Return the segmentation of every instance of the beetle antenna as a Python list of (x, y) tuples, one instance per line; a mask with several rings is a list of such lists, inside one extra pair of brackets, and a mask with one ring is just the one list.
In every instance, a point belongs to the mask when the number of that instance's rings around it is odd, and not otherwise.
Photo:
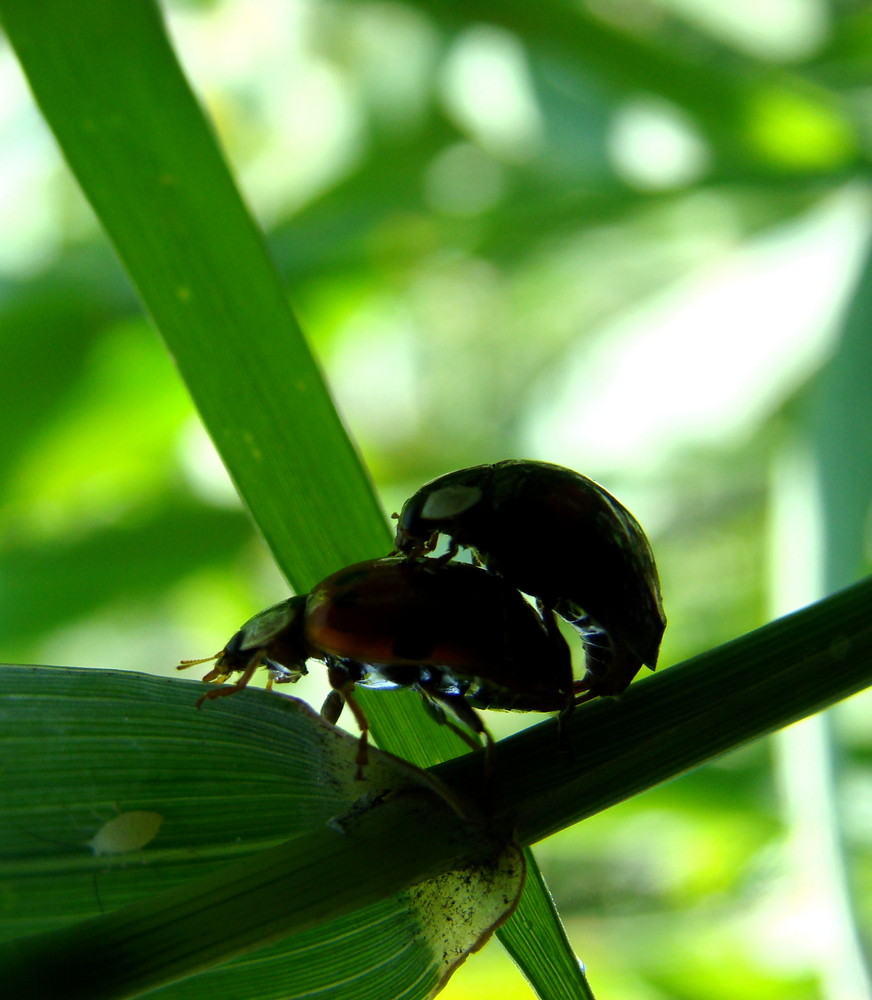
[(197, 659), (183, 659), (176, 667), (177, 670), (183, 670), (195, 665), (201, 664), (213, 661), (219, 658), (223, 654), (223, 650), (211, 656)]

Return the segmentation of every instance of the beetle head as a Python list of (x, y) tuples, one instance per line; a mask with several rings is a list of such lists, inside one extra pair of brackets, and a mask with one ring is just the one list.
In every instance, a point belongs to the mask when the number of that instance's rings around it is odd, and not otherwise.
[(435, 536), (439, 531), (455, 536), (459, 525), (472, 514), (481, 502), (486, 492), (491, 466), (479, 466), (447, 474), (434, 480), (420, 488), (404, 505), (399, 515), (396, 537), (396, 546), (399, 553), (410, 554), (416, 551), (428, 551)]

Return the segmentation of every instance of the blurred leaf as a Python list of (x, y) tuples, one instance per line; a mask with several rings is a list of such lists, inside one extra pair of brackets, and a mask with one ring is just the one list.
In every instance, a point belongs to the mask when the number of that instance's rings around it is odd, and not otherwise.
[[(809, 541), (818, 545), (812, 563), (813, 583), (828, 590), (850, 583), (866, 571), (872, 554), (869, 532), (872, 497), (872, 341), (869, 335), (869, 318), (872, 307), (872, 247), (867, 242), (866, 254), (842, 322), (841, 336), (836, 351), (813, 384), (811, 413), (806, 412), (804, 447), (811, 451), (812, 460), (809, 478), (814, 478), (815, 501), (820, 505)], [(858, 995), (872, 991), (872, 965), (858, 926), (863, 901), (853, 874), (852, 839), (838, 798), (846, 779), (845, 756), (840, 745), (837, 715), (827, 713), (800, 730), (784, 733), (778, 745), (781, 781), (786, 813), (796, 844), (806, 844), (804, 856), (797, 848), (796, 865), (815, 863), (819, 875), (816, 882), (809, 880), (809, 896), (816, 908), (845, 929), (817, 961), (823, 990), (831, 994), (854, 992)]]
[(846, 585), (864, 573), (872, 557), (870, 538), (870, 509), (872, 505), (872, 339), (869, 326), (872, 313), (872, 252), (871, 248), (867, 253), (842, 324), (841, 338), (835, 353), (820, 374), (814, 387), (811, 435), (825, 519), (825, 587), (831, 589)]
[(18, 433), (4, 434), (0, 440), (0, 455), (4, 468), (15, 468), (20, 455), (30, 452), (31, 439), (27, 432), (38, 433), (44, 421), (50, 420), (59, 401), (65, 400), (77, 375), (84, 370), (94, 339), (95, 312), (103, 313), (101, 306), (95, 303), (90, 286), (84, 289), (79, 283), (52, 272), (50, 281), (29, 287), (0, 287), (0, 304), (2, 311), (0, 334), (4, 359), (2, 382), (6, 413), (15, 416)]
[(32, 447), (8, 481), (10, 512), (19, 537), (29, 531), (43, 535), (77, 534), (90, 525), (147, 502), (166, 482), (168, 456), (174, 457), (179, 425), (192, 416), (190, 401), (161, 345), (156, 341), (146, 323), (142, 321), (112, 329), (94, 346), (85, 372), (70, 381), (74, 389), (63, 402), (54, 405), (55, 422)]
[[(651, 20), (643, 27), (628, 19), (624, 25), (619, 11), (614, 21), (565, 0), (552, 0), (532, 7), (521, 0), (425, 0), (419, 5), (455, 27), (479, 23), (500, 25), (516, 33), (523, 40), (608, 84), (625, 97), (654, 92), (688, 112), (714, 151), (721, 170), (776, 169), (783, 165), (782, 149), (769, 146), (778, 132), (777, 120), (771, 120), (772, 131), (751, 127), (759, 90), (779, 95), (787, 108), (807, 100), (808, 115), (817, 114), (828, 117), (827, 136), (838, 131), (840, 141), (831, 147), (826, 167), (840, 169), (857, 164), (860, 150), (847, 115), (822, 92), (816, 102), (806, 82), (781, 70), (741, 56), (686, 28), (679, 20), (666, 17)], [(820, 163), (803, 163), (813, 173)]]
[[(48, 615), (54, 627), (61, 627), (115, 600), (127, 579), (135, 578), (138, 599), (155, 600), (196, 565), (216, 565), (251, 539), (249, 524), (240, 512), (201, 507), (189, 501), (172, 504), (166, 500), (150, 509), (147, 517), (136, 516), (127, 523), (110, 529), (90, 531), (84, 538), (66, 538), (51, 549), (39, 544), (10, 544), (0, 555), (0, 630), (22, 642), (40, 634)], [(229, 633), (241, 623), (227, 623)]]
[(849, 95), (858, 87), (863, 88), (867, 87), (872, 69), (872, 11), (864, 4), (831, 4), (834, 16), (825, 43), (803, 65), (803, 71), (810, 76), (831, 87), (839, 89)]

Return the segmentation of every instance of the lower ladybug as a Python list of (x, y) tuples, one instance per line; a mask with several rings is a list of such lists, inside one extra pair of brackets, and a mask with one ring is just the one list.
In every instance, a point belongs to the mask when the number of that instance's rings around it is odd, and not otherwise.
[[(469, 564), (390, 557), (349, 566), (320, 582), (309, 595), (289, 599), (254, 616), (231, 639), (204, 680), (223, 681), (236, 671), (241, 675), (234, 685), (210, 690), (200, 701), (231, 694), (245, 686), (259, 665), (268, 668), (271, 683), (296, 682), (306, 671), (307, 658), (324, 661), (333, 691), (322, 712), (335, 723), (344, 703), (351, 709), (361, 731), (357, 776), (366, 761), (368, 719), (353, 694), (354, 687), (413, 687), (444, 722), (445, 707), (470, 730), (485, 737), (491, 766), (493, 740), (474, 708), (568, 713), (574, 705), (574, 686), (569, 649), (559, 632), (549, 628), (535, 609), (510, 583)], [(479, 747), (461, 728), (451, 725), (471, 746)], [(184, 661), (178, 669), (184, 668), (201, 661)]]
[(396, 551), (414, 558), (433, 551), (441, 534), (448, 538), (448, 551), (441, 561), (452, 558), (460, 547), (468, 547), (486, 568), (538, 601), (545, 617), (556, 630), (551, 610), (570, 622), (581, 634), (585, 648), (587, 675), (576, 687), (590, 696), (620, 694), (644, 664), (654, 669), (666, 623), (655, 562), (647, 538), (632, 514), (599, 484), (576, 472), (550, 463), (527, 460), (510, 460), (458, 470), (440, 477), (423, 486), (405, 504), (397, 518)]

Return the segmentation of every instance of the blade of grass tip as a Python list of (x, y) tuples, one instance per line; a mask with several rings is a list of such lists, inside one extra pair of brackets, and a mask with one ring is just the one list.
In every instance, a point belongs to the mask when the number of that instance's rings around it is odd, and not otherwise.
[[(569, 942), (552, 897), (538, 867), (534, 865), (528, 868), (526, 883), (517, 907), (509, 921), (498, 931), (499, 939), (542, 1000), (595, 1000), (585, 975), (584, 967), (575, 954)], [(533, 857), (528, 848), (528, 859)]]

